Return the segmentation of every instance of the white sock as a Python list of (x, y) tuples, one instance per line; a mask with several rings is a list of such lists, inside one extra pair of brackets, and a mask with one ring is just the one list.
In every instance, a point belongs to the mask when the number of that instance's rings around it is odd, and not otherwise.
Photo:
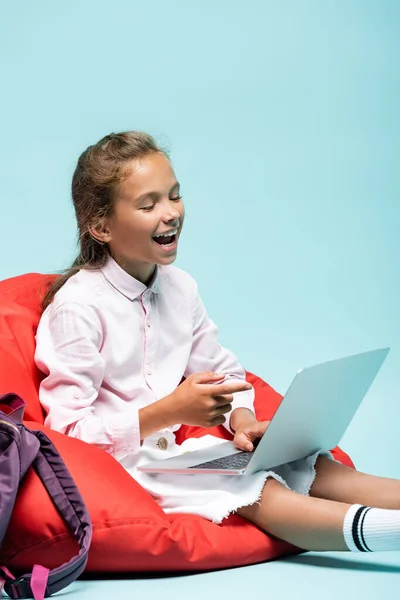
[(373, 508), (357, 504), (351, 506), (345, 516), (343, 527), (343, 533), (346, 544), (351, 552), (364, 552), (391, 551), (400, 550), (400, 510)]

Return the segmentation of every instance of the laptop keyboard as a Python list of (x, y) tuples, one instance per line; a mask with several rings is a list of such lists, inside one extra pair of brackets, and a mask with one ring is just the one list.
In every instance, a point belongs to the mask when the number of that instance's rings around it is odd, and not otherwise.
[(246, 468), (252, 457), (254, 452), (243, 451), (241, 452), (226, 456), (221, 458), (215, 459), (195, 465), (187, 468), (206, 469), (210, 468), (213, 469), (224, 469), (233, 470)]

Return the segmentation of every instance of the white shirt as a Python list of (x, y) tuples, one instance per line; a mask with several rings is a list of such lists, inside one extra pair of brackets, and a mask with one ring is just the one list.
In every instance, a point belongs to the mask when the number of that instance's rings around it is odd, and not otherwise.
[[(216, 325), (207, 315), (195, 281), (188, 273), (174, 266), (157, 266), (154, 277), (148, 287), (128, 274), (110, 257), (102, 270), (82, 270), (67, 281), (44, 312), (40, 320), (36, 336), (35, 362), (45, 376), (40, 386), (39, 398), (47, 414), (45, 424), (54, 429), (103, 448), (119, 460), (140, 451), (139, 409), (157, 401), (174, 391), (184, 377), (203, 371), (226, 373), (226, 379), (245, 380), (245, 373), (234, 354), (218, 344)], [(231, 408), (243, 407), (254, 411), (254, 389), (235, 393)], [(162, 431), (173, 435), (180, 423)], [(228, 412), (225, 426), (230, 432)]]

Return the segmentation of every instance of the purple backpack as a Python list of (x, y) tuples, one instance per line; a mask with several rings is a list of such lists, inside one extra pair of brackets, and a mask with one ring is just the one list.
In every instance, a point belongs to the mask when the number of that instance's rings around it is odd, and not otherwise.
[(21, 423), (26, 403), (17, 394), (7, 394), (0, 397), (0, 404), (8, 406), (12, 411), (7, 414), (0, 410), (0, 545), (4, 538), (11, 516), (20, 483), (31, 465), (40, 477), (57, 509), (76, 537), (80, 548), (79, 553), (68, 562), (52, 570), (35, 564), (32, 572), (16, 579), (5, 566), (0, 566), (0, 596), (3, 588), (11, 598), (32, 598), (40, 600), (62, 589), (74, 581), (85, 570), (92, 533), (92, 527), (89, 514), (82, 498), (62, 459), (49, 438), (42, 431), (31, 431)]

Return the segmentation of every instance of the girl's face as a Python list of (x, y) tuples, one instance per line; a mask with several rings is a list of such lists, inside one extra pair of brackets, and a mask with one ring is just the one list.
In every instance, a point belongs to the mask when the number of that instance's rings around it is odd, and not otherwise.
[[(180, 193), (180, 187), (169, 160), (161, 153), (153, 153), (133, 162), (131, 174), (118, 187), (115, 193), (114, 210), (106, 225), (107, 238), (103, 238), (108, 244), (111, 255), (122, 268), (137, 279), (146, 284), (150, 281), (156, 265), (168, 265), (176, 260), (178, 241), (184, 221), (184, 208)], [(172, 245), (159, 244), (154, 237), (169, 232), (175, 233)], [(158, 242), (165, 241), (162, 237)]]

